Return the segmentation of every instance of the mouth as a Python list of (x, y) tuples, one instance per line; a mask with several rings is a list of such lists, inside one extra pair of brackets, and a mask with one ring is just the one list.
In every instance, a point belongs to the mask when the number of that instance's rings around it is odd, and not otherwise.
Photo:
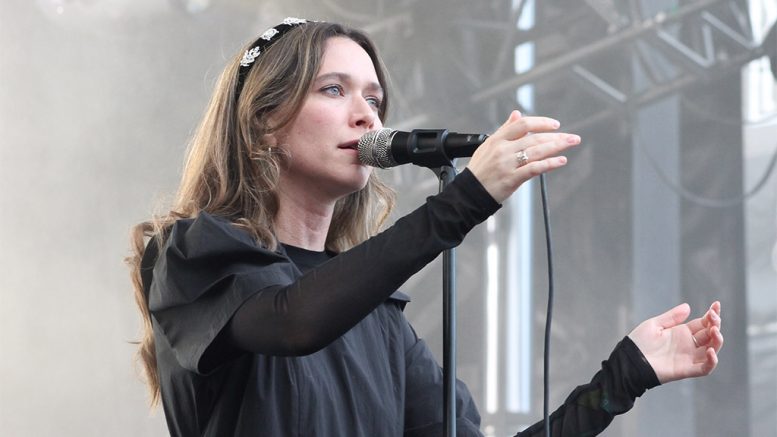
[(343, 149), (359, 150), (358, 149), (358, 140), (353, 140), (339, 145), (338, 148)]

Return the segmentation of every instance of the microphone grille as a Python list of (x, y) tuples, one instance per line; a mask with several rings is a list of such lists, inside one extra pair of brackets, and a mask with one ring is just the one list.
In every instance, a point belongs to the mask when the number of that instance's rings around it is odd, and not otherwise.
[(358, 157), (362, 164), (380, 168), (387, 168), (399, 165), (394, 159), (391, 153), (391, 142), (396, 131), (389, 128), (383, 128), (368, 132), (361, 137), (358, 142)]

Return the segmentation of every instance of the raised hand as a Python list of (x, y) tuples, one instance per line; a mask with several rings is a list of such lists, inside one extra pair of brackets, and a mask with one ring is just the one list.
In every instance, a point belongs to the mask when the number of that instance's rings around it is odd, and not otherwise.
[(691, 311), (688, 304), (681, 304), (660, 315), (644, 321), (635, 328), (628, 336), (640, 349), (652, 367), (661, 383), (687, 378), (708, 375), (714, 370), (718, 362), (718, 354), (724, 342), (721, 332), (720, 302), (715, 301), (703, 316), (684, 323)]
[(500, 204), (506, 199), (523, 183), (533, 177), (566, 165), (567, 159), (559, 154), (567, 149), (580, 143), (580, 136), (554, 132), (559, 126), (559, 121), (545, 117), (522, 117), (518, 111), (513, 111), (505, 123), (478, 148), (467, 166), (493, 198)]

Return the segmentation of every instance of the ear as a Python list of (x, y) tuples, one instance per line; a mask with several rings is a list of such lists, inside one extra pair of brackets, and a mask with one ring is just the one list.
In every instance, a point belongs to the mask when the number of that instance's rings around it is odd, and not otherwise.
[(257, 147), (262, 153), (266, 153), (270, 156), (274, 156), (279, 154), (283, 154), (283, 142), (278, 132), (263, 134)]
[(278, 146), (278, 140), (275, 134), (264, 134), (261, 138), (260, 144), (264, 147), (273, 148)]
[(259, 160), (268, 159), (280, 151), (278, 138), (277, 135), (271, 134), (263, 134), (258, 141), (251, 145), (250, 150), (251, 159), (261, 159)]

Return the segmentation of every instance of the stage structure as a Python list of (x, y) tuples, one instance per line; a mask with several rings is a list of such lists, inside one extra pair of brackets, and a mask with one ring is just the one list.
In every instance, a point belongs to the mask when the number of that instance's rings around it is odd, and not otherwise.
[[(394, 105), (388, 125), (401, 130), (422, 127), (478, 132), (494, 130), (514, 107), (527, 114), (551, 115), (561, 120), (564, 130), (580, 133), (585, 141), (569, 168), (550, 177), (551, 211), (558, 253), (557, 302), (552, 358), (552, 404), (560, 403), (572, 387), (589, 377), (620, 335), (636, 322), (683, 300), (699, 310), (714, 297), (726, 302), (726, 354), (738, 362), (723, 364), (715, 376), (699, 384), (691, 380), (649, 394), (637, 410), (614, 424), (609, 435), (657, 435), (667, 427), (686, 435), (747, 435), (749, 417), (747, 384), (729, 384), (748, 380), (743, 242), (740, 71), (743, 65), (766, 54), (768, 48), (753, 41), (747, 2), (714, 0), (660, 2), (591, 0), (580, 2), (523, 0), (511, 2), (488, 2), (478, 9), (469, 2), (373, 2), (373, 9), (334, 1), (323, 2), (328, 11), (367, 29), (378, 41), (391, 73)], [(500, 436), (536, 420), (541, 412), (541, 345), (546, 289), (544, 253), (536, 187), (506, 203), (505, 210), (468, 238), (459, 257), (460, 293), (459, 375), (467, 380), (481, 406), (485, 430)], [(428, 269), (406, 285), (416, 301), (407, 310), (420, 332), (439, 340), (440, 309), (438, 270)], [(427, 170), (405, 166), (384, 174), (401, 192), (400, 205), (409, 210), (434, 191), (435, 180)]]

